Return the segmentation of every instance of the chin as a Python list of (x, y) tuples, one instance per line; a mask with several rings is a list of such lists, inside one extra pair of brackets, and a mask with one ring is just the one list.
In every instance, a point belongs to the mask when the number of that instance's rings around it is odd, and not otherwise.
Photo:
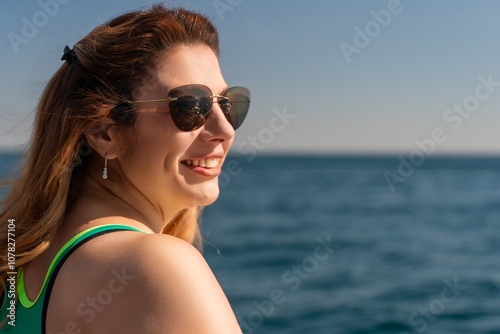
[(197, 189), (191, 192), (191, 197), (193, 200), (193, 206), (207, 206), (213, 204), (217, 199), (219, 195), (219, 187), (217, 182), (210, 182), (210, 184), (198, 185)]

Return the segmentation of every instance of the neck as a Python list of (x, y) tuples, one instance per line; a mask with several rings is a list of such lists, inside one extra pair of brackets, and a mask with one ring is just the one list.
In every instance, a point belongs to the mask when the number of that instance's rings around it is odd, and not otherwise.
[(87, 220), (91, 220), (100, 218), (120, 216), (126, 218), (125, 222), (133, 221), (135, 225), (141, 225), (140, 228), (146, 232), (160, 233), (167, 224), (177, 215), (180, 210), (165, 209), (148, 200), (138, 189), (128, 182), (121, 185), (108, 179), (105, 180), (96, 175), (87, 175), (83, 181), (82, 191), (75, 202), (88, 212), (93, 211), (92, 214)]

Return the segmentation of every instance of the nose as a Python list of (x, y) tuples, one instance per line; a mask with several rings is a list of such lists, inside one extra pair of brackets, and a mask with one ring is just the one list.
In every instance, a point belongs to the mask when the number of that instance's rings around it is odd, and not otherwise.
[(224, 114), (218, 103), (218, 97), (214, 97), (212, 108), (207, 121), (204, 127), (205, 131), (208, 136), (209, 140), (214, 141), (225, 142), (230, 140), (234, 137), (235, 131), (233, 127)]

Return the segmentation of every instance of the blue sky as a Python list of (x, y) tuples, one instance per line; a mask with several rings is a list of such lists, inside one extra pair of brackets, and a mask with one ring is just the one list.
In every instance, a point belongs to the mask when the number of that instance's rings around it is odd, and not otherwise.
[[(381, 153), (407, 153), (420, 149), (425, 142), (432, 153), (496, 153), (500, 151), (500, 19), (500, 2), (492, 0), (372, 0), (368, 1), (336, 0), (299, 1), (295, 0), (178, 0), (167, 3), (200, 11), (210, 17), (219, 30), (222, 52), (220, 60), (223, 73), (229, 85), (249, 86), (253, 94), (251, 110), (245, 124), (239, 129), (232, 150), (243, 154), (266, 152)], [(34, 109), (39, 96), (50, 77), (62, 63), (60, 59), (65, 44), (71, 46), (97, 25), (119, 14), (150, 5), (157, 1), (121, 0), (100, 1), (96, 0), (1, 0), (0, 9), (0, 148), (20, 148), (29, 138)], [(25, 38), (26, 43), (16, 44), (11, 41), (14, 35)], [(26, 30), (26, 22), (38, 25), (35, 32)], [(441, 138), (432, 137), (440, 128)]]

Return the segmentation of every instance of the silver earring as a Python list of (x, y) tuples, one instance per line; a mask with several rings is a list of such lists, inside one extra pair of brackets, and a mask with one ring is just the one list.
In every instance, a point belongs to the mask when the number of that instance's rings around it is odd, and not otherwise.
[(106, 151), (105, 158), (105, 163), (102, 177), (103, 179), (107, 179), (107, 153)]

